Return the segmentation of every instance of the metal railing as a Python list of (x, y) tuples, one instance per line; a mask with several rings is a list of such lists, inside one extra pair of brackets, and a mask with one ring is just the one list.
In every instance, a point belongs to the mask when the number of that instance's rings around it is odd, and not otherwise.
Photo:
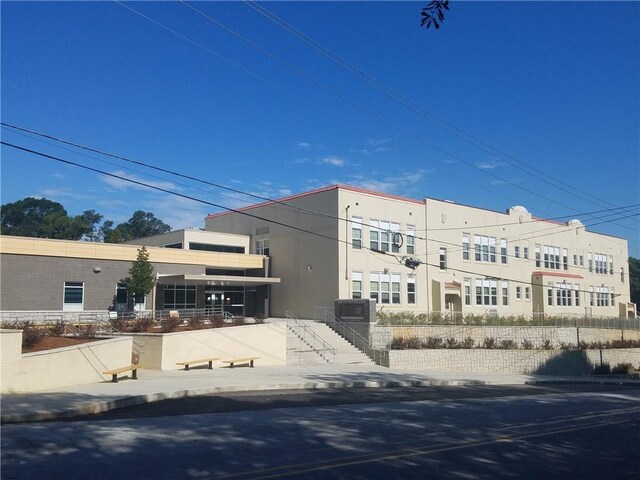
[(337, 350), (321, 337), (310, 327), (299, 320), (293, 313), (286, 311), (285, 316), (287, 320), (287, 327), (293, 331), (301, 340), (309, 346), (311, 350), (323, 358), (329, 363), (335, 363), (335, 358)]
[[(388, 353), (383, 349), (375, 348), (372, 342), (370, 332), (365, 336), (349, 325), (344, 322), (339, 321), (335, 316), (331, 310), (324, 308), (316, 308), (314, 311), (314, 320), (324, 323), (332, 329), (359, 350), (372, 359), (375, 364), (386, 366), (388, 363)], [(364, 329), (368, 330), (370, 324), (359, 324)]]

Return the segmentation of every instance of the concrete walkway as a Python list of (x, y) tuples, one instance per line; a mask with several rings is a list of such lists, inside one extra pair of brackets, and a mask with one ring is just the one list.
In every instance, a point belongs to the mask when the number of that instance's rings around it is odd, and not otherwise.
[(179, 370), (166, 371), (138, 370), (138, 380), (124, 379), (117, 383), (104, 382), (63, 388), (53, 392), (42, 392), (26, 394), (3, 394), (1, 400), (1, 423), (29, 422), (70, 417), (172, 398), (177, 398), (202, 394), (242, 391), (259, 391), (279, 389), (311, 389), (345, 387), (387, 387), (453, 385), (501, 385), (558, 383), (563, 382), (627, 384), (640, 385), (640, 380), (620, 378), (534, 376), (509, 374), (473, 374), (392, 370), (374, 365), (294, 365), (262, 367), (258, 365), (254, 368), (193, 368), (189, 371)]

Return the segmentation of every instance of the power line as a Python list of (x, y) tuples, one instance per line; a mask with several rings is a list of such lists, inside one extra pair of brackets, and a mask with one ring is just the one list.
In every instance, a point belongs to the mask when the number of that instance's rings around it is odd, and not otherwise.
[[(512, 156), (507, 154), (438, 116), (425, 108), (419, 105), (369, 74), (360, 69), (337, 54), (322, 44), (290, 24), (283, 19), (256, 2), (249, 0), (242, 1), (260, 14), (309, 46), (355, 76), (359, 78), (390, 98), (401, 104), (418, 115), (489, 154), (500, 158), (516, 168), (540, 180), (540, 176), (536, 175), (512, 162), (516, 162), (525, 166), (529, 169), (542, 175), (548, 179), (544, 182), (552, 181), (581, 193), (580, 198), (588, 201), (585, 196), (591, 197), (599, 202), (614, 206), (611, 202), (604, 200), (552, 176)], [(555, 187), (564, 191), (563, 188), (551, 183)], [(183, 0), (179, 1), (186, 4)]]
[[(433, 149), (467, 165), (488, 175), (511, 185), (533, 195), (572, 210), (577, 211), (576, 209), (510, 181), (500, 176), (486, 170), (426, 140), (387, 120), (383, 117), (371, 111), (365, 107), (337, 92), (323, 83), (276, 56), (227, 27), (223, 25), (223, 28), (280, 63), (286, 66), (305, 78), (331, 93), (352, 106), (369, 115), (381, 122), (426, 145)], [(113, 0), (117, 3), (162, 27), (188, 40), (192, 43), (201, 46), (196, 42), (170, 28), (130, 7), (123, 4), (117, 0)], [(195, 11), (216, 25), (221, 26), (222, 24), (190, 5), (182, 3)], [(220, 54), (215, 53), (217, 57), (225, 59)], [(244, 72), (248, 70), (243, 67)]]
[[(55, 161), (121, 180), (127, 182), (172, 195), (226, 210), (235, 213), (267, 222), (276, 225), (278, 225), (298, 231), (348, 245), (353, 245), (351, 242), (320, 233), (253, 214), (249, 213), (245, 211), (228, 207), (153, 185), (111, 173), (75, 162), (50, 155), (0, 140), (0, 144), (25, 152)], [(544, 286), (546, 285), (503, 277), (496, 277), (485, 273), (473, 272), (467, 270), (452, 268), (448, 270), (475, 275), (502, 281), (506, 281), (534, 286)], [(361, 246), (362, 249), (375, 253), (383, 254), (392, 257), (401, 262), (405, 257), (399, 255), (389, 254), (382, 251)], [(420, 264), (435, 267), (439, 267), (439, 265), (420, 262)], [(584, 292), (591, 293), (590, 291), (584, 290), (578, 290)]]

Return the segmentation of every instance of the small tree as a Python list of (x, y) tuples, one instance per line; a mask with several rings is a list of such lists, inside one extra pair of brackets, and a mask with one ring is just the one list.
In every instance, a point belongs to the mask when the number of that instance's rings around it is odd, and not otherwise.
[(129, 277), (125, 279), (129, 293), (137, 303), (153, 289), (154, 283), (154, 278), (153, 267), (149, 260), (149, 254), (146, 247), (142, 246), (138, 251), (137, 259), (133, 262), (131, 267), (128, 272), (129, 273)]

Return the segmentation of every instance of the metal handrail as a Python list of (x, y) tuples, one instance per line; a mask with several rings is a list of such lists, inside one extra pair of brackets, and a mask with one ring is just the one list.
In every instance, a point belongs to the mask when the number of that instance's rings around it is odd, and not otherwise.
[(343, 336), (346, 340), (364, 353), (378, 365), (383, 365), (383, 351), (374, 348), (370, 338), (367, 338), (348, 325), (343, 322), (340, 322), (329, 309), (322, 309), (324, 316), (323, 322), (339, 334)]
[[(337, 350), (310, 328), (299, 320), (293, 313), (286, 311), (285, 316), (289, 322), (293, 323), (295, 327), (288, 326), (294, 330), (298, 330), (298, 334), (300, 337), (300, 329), (305, 333), (301, 337), (310, 347), (316, 353), (331, 363), (335, 363), (335, 357)], [(318, 348), (307, 340), (307, 336), (311, 337), (311, 339), (323, 348)], [(325, 357), (325, 355), (321, 352), (327, 352), (333, 355), (331, 359)]]

